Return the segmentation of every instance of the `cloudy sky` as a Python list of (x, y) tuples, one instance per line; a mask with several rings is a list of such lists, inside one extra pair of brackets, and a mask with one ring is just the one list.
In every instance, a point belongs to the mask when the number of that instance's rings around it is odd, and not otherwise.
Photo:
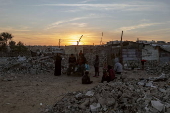
[(123, 36), (123, 40), (136, 41), (138, 37), (140, 41), (141, 40), (146, 40), (165, 41), (170, 42), (170, 0), (0, 0), (0, 32), (9, 32), (14, 36), (13, 40), (17, 42), (17, 41), (21, 41), (27, 45), (58, 45), (59, 38), (61, 41), (61, 45), (68, 45), (75, 44), (83, 34), (83, 36), (80, 44), (88, 45), (87, 44), (91, 45), (94, 43), (95, 45), (100, 44), (101, 38), (103, 43), (114, 40), (120, 40), (122, 30), (124, 32)]

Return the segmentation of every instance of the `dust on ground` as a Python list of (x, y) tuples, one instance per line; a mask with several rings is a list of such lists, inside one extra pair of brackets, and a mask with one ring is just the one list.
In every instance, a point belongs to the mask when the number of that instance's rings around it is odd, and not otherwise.
[[(94, 69), (90, 69), (90, 77), (93, 82), (92, 84), (86, 84), (88, 85), (81, 84), (81, 76), (66, 76), (68, 75), (55, 76), (53, 75), (53, 71), (47, 74), (35, 75), (28, 75), (30, 74), (22, 75), (18, 75), (13, 73), (9, 75), (5, 75), (5, 77), (1, 77), (0, 84), (0, 109), (1, 113), (40, 113), (46, 109), (47, 108), (54, 105), (57, 101), (61, 99), (66, 93), (76, 91), (91, 89), (93, 87), (99, 84), (101, 84), (102, 72), (102, 67), (100, 70), (100, 75), (98, 78), (94, 77)], [(148, 76), (145, 71), (140, 70), (136, 71), (126, 71), (126, 73), (122, 73), (129, 78), (147, 78)]]

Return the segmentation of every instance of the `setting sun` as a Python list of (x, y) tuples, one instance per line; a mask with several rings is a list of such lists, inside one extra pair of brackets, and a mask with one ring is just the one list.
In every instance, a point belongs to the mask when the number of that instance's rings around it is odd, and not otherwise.
[[(70, 45), (77, 45), (77, 42), (70, 42)], [(80, 41), (78, 45), (85, 45), (81, 42)]]

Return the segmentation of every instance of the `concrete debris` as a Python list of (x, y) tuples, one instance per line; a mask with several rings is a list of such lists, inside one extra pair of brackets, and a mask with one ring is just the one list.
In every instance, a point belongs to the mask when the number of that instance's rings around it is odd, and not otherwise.
[(158, 77), (149, 77), (149, 80), (156, 81), (164, 81), (168, 79), (166, 76), (167, 75), (163, 73)]
[[(55, 65), (54, 62), (54, 55), (51, 55), (51, 54), (47, 56), (42, 56), (28, 57), (24, 56), (12, 57), (3, 57), (2, 62), (0, 62), (0, 75), (11, 74), (9, 73), (24, 74), (31, 74), (35, 75), (37, 74), (48, 73), (52, 71), (53, 73)], [(62, 57), (62, 73), (65, 74), (66, 74), (67, 70), (69, 63), (68, 65), (68, 60), (70, 55), (68, 54), (63, 54)], [(93, 65), (94, 57), (95, 59), (95, 54), (86, 53), (85, 56), (90, 65)], [(102, 55), (101, 57), (100, 55), (101, 62), (100, 60), (101, 64), (100, 65), (102, 66), (105, 59), (106, 59), (106, 55)]]
[(94, 95), (94, 92), (90, 91), (89, 91), (84, 95), (88, 96), (89, 96), (89, 97)]
[[(149, 79), (143, 79), (144, 83), (144, 85), (137, 84), (139, 80), (130, 78), (126, 78), (127, 80), (126, 82), (122, 82), (117, 80), (107, 83), (102, 83), (95, 87), (94, 88), (83, 91), (79, 91), (71, 93), (66, 94), (66, 96), (55, 104), (49, 111), (48, 113), (62, 113), (66, 112), (71, 113), (120, 113), (133, 113), (131, 112), (140, 113), (156, 113), (163, 112), (167, 113), (169, 111), (170, 107), (170, 97), (169, 99), (170, 93), (169, 94), (170, 88), (170, 87), (167, 83), (169, 82), (157, 82), (149, 81)], [(154, 83), (157, 87), (151, 87)]]
[(164, 104), (163, 104), (158, 101), (151, 101), (152, 106), (156, 109), (160, 111), (162, 111), (164, 107)]
[[(54, 62), (53, 56), (34, 57), (28, 57), (28, 58), (24, 56), (19, 56), (17, 57), (7, 57), (5, 61), (7, 63), (0, 63), (0, 75), (11, 74), (9, 73), (22, 74), (32, 74), (34, 75), (44, 73), (48, 73), (54, 70), (55, 65)], [(66, 72), (66, 67), (68, 67), (68, 63), (66, 63), (68, 58), (64, 58), (64, 60), (62, 62), (62, 71), (63, 73)], [(65, 57), (69, 57), (67, 56), (62, 56)]]
[(92, 103), (94, 104), (90, 105), (90, 109), (92, 113), (97, 113), (99, 111), (100, 107), (100, 103)]
[(147, 65), (147, 67), (145, 67), (146, 72), (151, 75), (160, 75), (161, 73), (168, 74), (170, 73), (170, 64), (164, 63), (166, 64), (158, 64), (154, 66), (150, 65)]

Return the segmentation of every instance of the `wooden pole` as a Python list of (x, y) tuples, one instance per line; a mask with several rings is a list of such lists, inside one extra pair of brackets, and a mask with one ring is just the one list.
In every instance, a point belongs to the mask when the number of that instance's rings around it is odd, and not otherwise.
[(120, 44), (121, 48), (120, 46), (120, 62), (123, 66), (123, 59), (122, 54), (123, 44), (122, 43), (123, 31), (122, 31)]
[(60, 43), (61, 39), (59, 39), (59, 49), (60, 47)]
[(102, 41), (103, 33), (102, 31), (102, 37), (101, 38), (100, 45), (102, 45)]

